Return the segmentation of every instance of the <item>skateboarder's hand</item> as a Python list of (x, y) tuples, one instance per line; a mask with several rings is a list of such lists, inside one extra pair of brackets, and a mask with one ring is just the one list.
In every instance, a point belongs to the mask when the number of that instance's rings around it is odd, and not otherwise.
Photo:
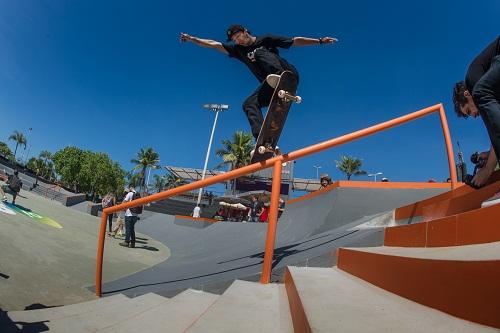
[(327, 37), (323, 37), (322, 39), (321, 37), (322, 44), (332, 44), (339, 41), (338, 40), (337, 38)]
[(192, 36), (188, 35), (190, 34), (184, 33), (180, 33), (180, 40), (181, 42), (185, 42), (191, 40)]

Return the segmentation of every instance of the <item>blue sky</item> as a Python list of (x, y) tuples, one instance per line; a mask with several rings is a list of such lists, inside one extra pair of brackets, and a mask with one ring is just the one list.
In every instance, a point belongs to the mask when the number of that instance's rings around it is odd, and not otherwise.
[[(297, 67), (301, 75), (299, 90), (304, 102), (292, 108), (279, 145), (286, 151), (291, 151), (397, 117), (440, 102), (445, 105), (454, 144), (459, 140), (467, 157), (474, 151), (489, 149), (489, 141), (481, 119), (463, 121), (454, 115), (450, 95), (454, 82), (462, 79), (471, 59), (499, 34), (498, 25), (500, 2), (491, 0), (475, 3), (467, 1), (384, 1), (380, 2), (290, 1), (286, 3), (265, 1), (239, 2), (189, 1), (172, 3), (164, 1), (124, 1), (0, 0), (0, 140), (14, 145), (6, 139), (15, 129), (28, 135), (30, 156), (44, 150), (55, 151), (69, 145), (107, 153), (127, 170), (131, 168), (130, 161), (142, 147), (152, 147), (159, 152), (162, 164), (202, 168), (214, 115), (202, 109), (200, 105), (210, 102), (230, 104), (231, 109), (219, 117), (213, 149), (219, 148), (221, 139), (229, 138), (235, 130), (250, 130), (240, 104), (259, 84), (242, 64), (216, 51), (178, 42), (179, 32), (222, 41), (226, 27), (233, 23), (244, 24), (254, 35), (273, 33), (287, 36), (338, 37), (339, 43), (328, 46), (293, 47), (280, 53)], [(308, 178), (316, 177), (316, 164), (335, 179), (343, 178), (333, 163), (344, 154), (362, 158), (367, 172), (381, 172), (393, 181), (445, 180), (448, 176), (447, 163), (441, 129), (436, 115), (297, 161), (294, 176)], [(220, 159), (212, 155), (208, 167), (218, 165)]]

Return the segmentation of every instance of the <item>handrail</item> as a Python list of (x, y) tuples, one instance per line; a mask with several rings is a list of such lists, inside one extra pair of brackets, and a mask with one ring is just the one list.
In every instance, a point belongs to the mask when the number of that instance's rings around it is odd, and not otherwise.
[(451, 183), (451, 190), (457, 186), (457, 179), (451, 139), (444, 109), (442, 103), (433, 106), (357, 131), (304, 148), (285, 154), (274, 157), (267, 160), (249, 165), (199, 181), (184, 185), (125, 203), (104, 209), (101, 218), (99, 232), (96, 265), (96, 296), (102, 296), (102, 269), (106, 228), (107, 218), (109, 214), (152, 202), (162, 200), (179, 194), (236, 178), (268, 168), (274, 167), (271, 198), (265, 254), (261, 278), (261, 283), (269, 283), (274, 249), (277, 220), (281, 178), (281, 167), (282, 163), (291, 161), (326, 150), (330, 148), (362, 138), (384, 130), (389, 129), (428, 115), (435, 112), (439, 113), (448, 159)]

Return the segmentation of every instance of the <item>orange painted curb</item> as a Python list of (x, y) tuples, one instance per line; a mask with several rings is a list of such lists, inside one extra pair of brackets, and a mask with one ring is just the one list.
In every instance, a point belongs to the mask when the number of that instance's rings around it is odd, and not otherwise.
[(207, 222), (211, 223), (222, 222), (220, 221), (215, 219), (207, 218), (198, 218), (190, 216), (179, 215), (175, 215), (175, 218), (178, 219), (182, 219), (194, 221), (203, 222)]

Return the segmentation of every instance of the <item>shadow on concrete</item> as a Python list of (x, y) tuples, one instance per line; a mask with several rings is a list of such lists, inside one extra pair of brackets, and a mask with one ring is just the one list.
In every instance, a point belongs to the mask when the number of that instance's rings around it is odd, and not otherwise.
[[(0, 307), (0, 331), (3, 333), (12, 333), (16, 332), (29, 333), (35, 333), (47, 331), (49, 330), (48, 326), (44, 324), (47, 321), (35, 322), (31, 323), (25, 322), (15, 322), (11, 320), (8, 316), (6, 311), (3, 311)], [(44, 308), (45, 306), (38, 304), (34, 304), (34, 306), (42, 306), (38, 308)], [(24, 309), (26, 310), (36, 309), (29, 306)]]

